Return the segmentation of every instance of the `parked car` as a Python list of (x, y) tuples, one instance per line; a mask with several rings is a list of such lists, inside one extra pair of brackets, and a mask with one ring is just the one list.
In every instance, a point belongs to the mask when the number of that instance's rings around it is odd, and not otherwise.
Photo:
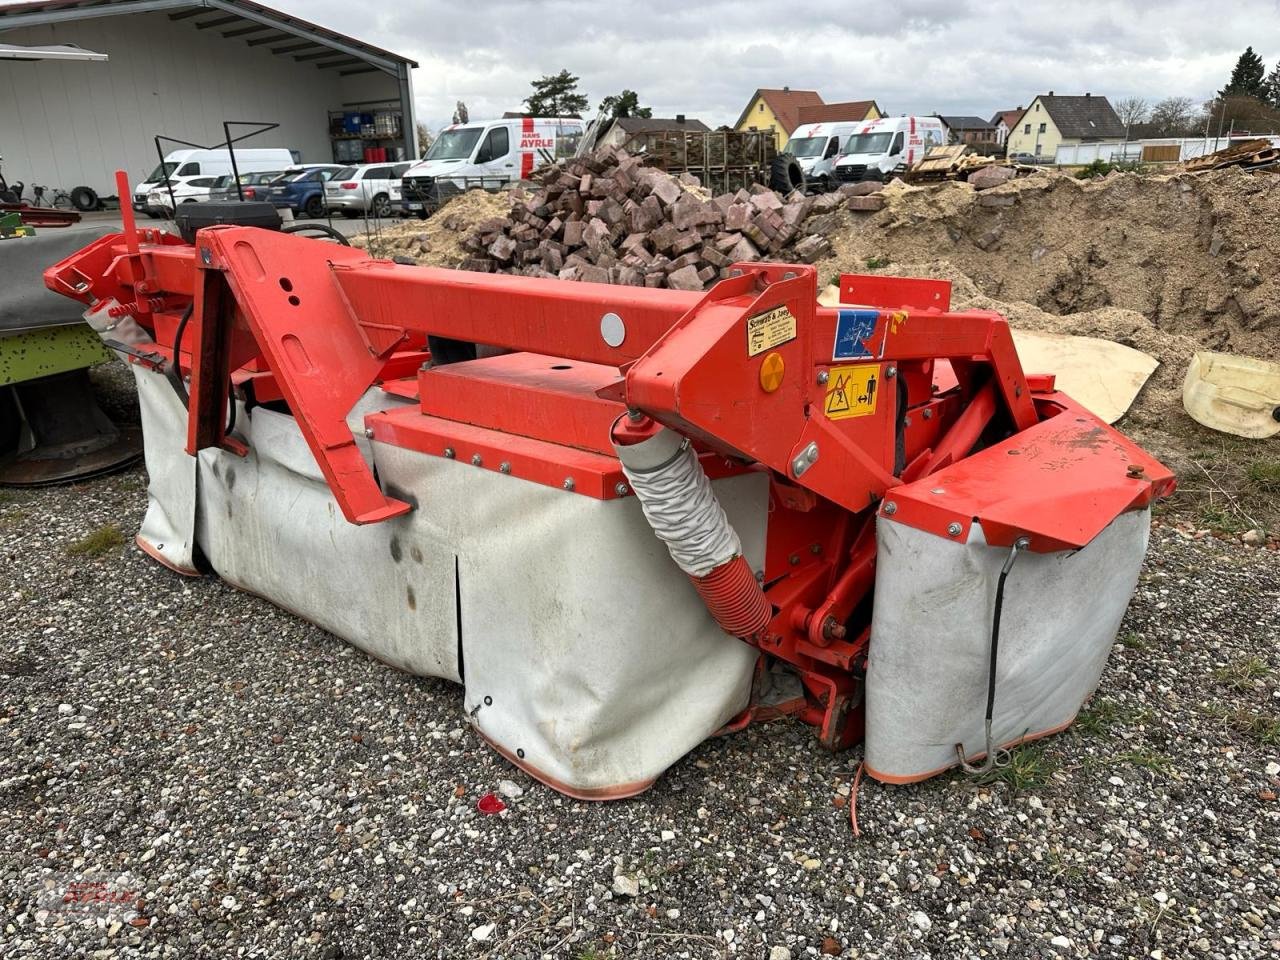
[(215, 201), (233, 201), (241, 199), (242, 194), (244, 200), (265, 200), (265, 188), (284, 175), (284, 170), (270, 170), (240, 174), (240, 187), (238, 191), (233, 178), (230, 174), (219, 177), (210, 191), (209, 199)]
[(325, 200), (327, 209), (331, 212), (337, 211), (346, 217), (352, 218), (366, 212), (378, 217), (389, 217), (399, 208), (401, 199), (401, 178), (412, 164), (407, 162), (392, 164), (379, 163), (345, 167), (335, 172), (325, 185)]
[[(132, 200), (134, 209), (147, 212), (149, 194), (156, 188), (163, 189), (166, 176), (175, 185), (196, 178), (218, 177), (232, 173), (231, 153), (226, 149), (185, 149), (173, 151), (141, 182), (134, 186)], [(259, 171), (273, 170), (280, 171), (298, 162), (300, 156), (285, 148), (236, 148), (235, 153), (236, 169), (242, 174)]]
[(345, 169), (341, 164), (317, 164), (288, 170), (277, 179), (263, 195), (263, 199), (269, 200), (278, 208), (289, 208), (295, 213), (314, 219), (323, 217), (326, 211), (325, 184), (338, 172)]
[(1006, 159), (1017, 164), (1052, 164), (1055, 160), (1054, 156), (1038, 155), (1026, 152), (1017, 152), (1008, 155)]
[(143, 208), (146, 213), (153, 217), (172, 217), (175, 209), (175, 205), (209, 201), (211, 190), (220, 178), (214, 177), (200, 177), (172, 183), (172, 197), (169, 189), (162, 184), (148, 192)]

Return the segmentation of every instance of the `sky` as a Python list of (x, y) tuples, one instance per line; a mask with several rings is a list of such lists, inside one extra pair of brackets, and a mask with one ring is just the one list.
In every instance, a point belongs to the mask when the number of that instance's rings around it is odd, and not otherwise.
[(269, 4), (407, 56), (420, 63), (413, 79), (418, 117), (434, 130), (449, 121), (456, 101), (464, 100), (474, 121), (519, 108), (533, 78), (566, 68), (579, 77), (593, 109), (603, 97), (629, 87), (659, 116), (689, 115), (714, 126), (734, 122), (757, 87), (816, 89), (827, 102), (874, 98), (886, 113), (990, 114), (1029, 103), (1036, 93), (1096, 93), (1112, 98), (1186, 96), (1200, 103), (1224, 85), (1238, 55), (1251, 44), (1271, 68), (1280, 56), (1280, 0), (1197, 2), (1091, 2), (1087, 0), (906, 0), (874, 4), (835, 0), (650, 0), (646, 3), (575, 0), (487, 0), (481, 5), (455, 0), (397, 0), (368, 7), (345, 0), (266, 0)]

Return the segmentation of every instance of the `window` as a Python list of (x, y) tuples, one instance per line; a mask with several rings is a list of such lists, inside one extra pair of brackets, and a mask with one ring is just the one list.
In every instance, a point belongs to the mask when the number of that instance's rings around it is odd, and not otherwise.
[(1045, 133), (1047, 129), (1047, 124), (1043, 122), (1039, 124), (1038, 133)]
[(178, 169), (176, 175), (181, 177), (194, 176), (198, 176), (201, 172), (199, 162), (192, 161), (184, 164)]
[(404, 175), (413, 164), (409, 162), (396, 164), (392, 169), (393, 178), (398, 179), (402, 178)]
[(1040, 156), (1043, 148), (1042, 144), (1037, 143), (1035, 146), (1035, 155)]
[(899, 153), (902, 151), (904, 143), (904, 135), (902, 132), (898, 132), (893, 139), (889, 152), (891, 156)]
[(482, 163), (490, 162), (506, 156), (509, 151), (509, 132), (506, 126), (491, 129), (476, 156), (475, 163)]
[(760, 102), (758, 108), (758, 112), (763, 112), (765, 108), (763, 102)]
[(361, 179), (366, 180), (383, 180), (391, 178), (391, 168), (384, 166), (368, 168)]
[(1024, 125), (1024, 134), (1031, 134), (1031, 125), (1032, 124), (1028, 123)]
[(190, 181), (190, 185), (194, 187), (211, 187), (215, 185), (217, 178), (209, 177), (204, 178), (200, 178)]
[(838, 153), (839, 141), (838, 137), (832, 137), (828, 142), (826, 150), (824, 154), (824, 159), (829, 159), (833, 157)]

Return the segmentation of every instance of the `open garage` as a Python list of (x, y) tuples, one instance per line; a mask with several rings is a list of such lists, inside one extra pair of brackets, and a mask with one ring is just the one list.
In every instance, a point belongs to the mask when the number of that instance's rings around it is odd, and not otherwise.
[[(165, 152), (185, 145), (215, 147), (224, 143), (224, 120), (279, 124), (276, 128), (243, 141), (239, 146), (288, 148), (299, 162), (318, 163), (408, 160), (418, 157), (410, 70), (417, 64), (399, 55), (261, 5), (241, 0), (58, 0), (0, 7), (0, 43), (32, 46), (73, 45), (107, 55), (108, 60), (0, 60), (0, 150), (5, 178), (69, 191), (86, 185), (103, 197), (115, 195), (113, 172), (123, 167), (134, 181), (158, 165), (156, 136)], [(252, 126), (232, 127), (233, 137), (252, 131)]]

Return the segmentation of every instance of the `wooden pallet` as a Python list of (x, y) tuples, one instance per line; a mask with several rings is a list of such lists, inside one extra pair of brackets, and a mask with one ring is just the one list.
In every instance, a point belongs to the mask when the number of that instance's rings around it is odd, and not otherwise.
[(1235, 144), (1210, 154), (1188, 160), (1185, 164), (1185, 169), (1190, 172), (1200, 172), (1238, 166), (1250, 169), (1270, 166), (1280, 162), (1280, 148), (1274, 147), (1269, 139), (1252, 139)]

